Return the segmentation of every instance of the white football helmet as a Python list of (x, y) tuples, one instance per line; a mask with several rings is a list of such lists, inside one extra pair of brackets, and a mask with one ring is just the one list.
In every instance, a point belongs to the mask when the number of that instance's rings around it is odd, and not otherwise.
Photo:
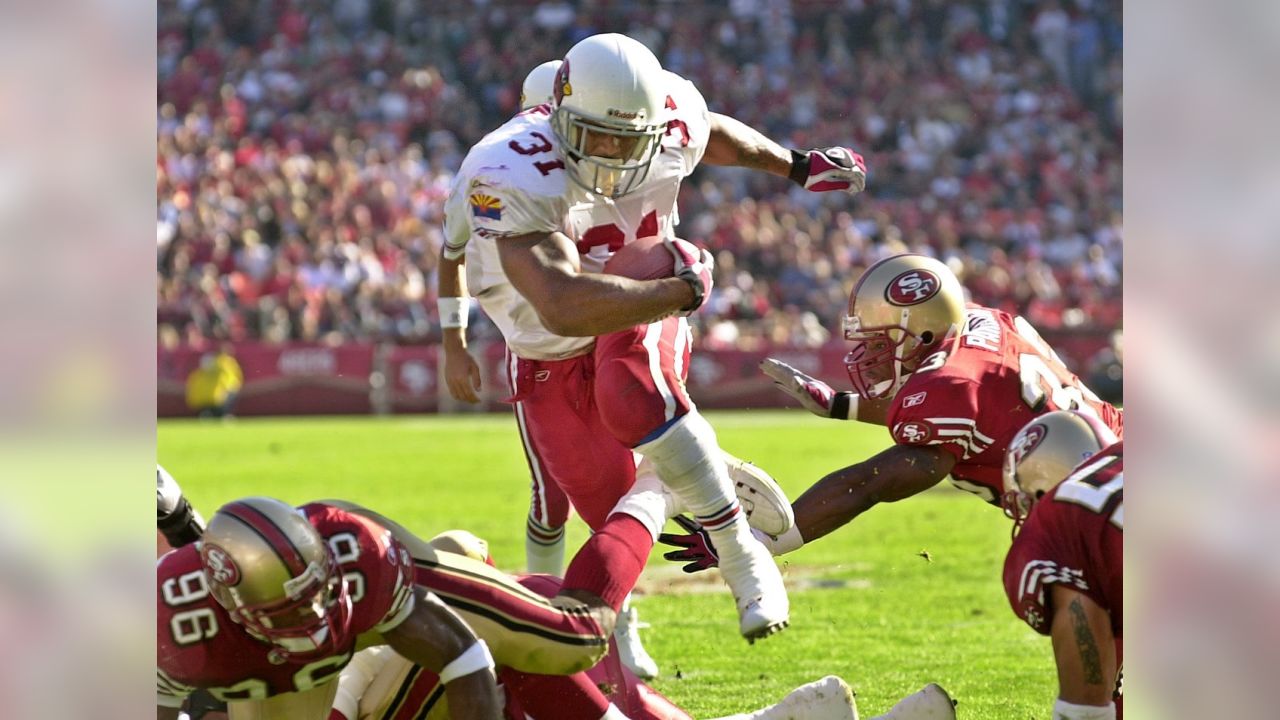
[(537, 105), (554, 103), (553, 85), (557, 72), (561, 64), (561, 60), (553, 60), (542, 63), (531, 70), (523, 82), (520, 103), (521, 110), (526, 110)]
[(660, 63), (650, 50), (637, 41), (620, 34), (602, 34), (585, 38), (568, 51), (556, 75), (553, 91), (555, 100), (551, 121), (570, 178), (589, 192), (615, 199), (634, 190), (646, 179), (652, 159), (659, 151), (667, 120), (665, 76)]
[(1006, 452), (1003, 473), (1004, 494), (1002, 504), (1007, 515), (1015, 520), (1015, 529), (1029, 513), (1034, 503), (1064, 480), (1072, 471), (1087, 459), (1118, 441), (1116, 435), (1103, 423), (1089, 414), (1071, 411), (1054, 411), (1042, 415), (1027, 423), (1011, 440)]

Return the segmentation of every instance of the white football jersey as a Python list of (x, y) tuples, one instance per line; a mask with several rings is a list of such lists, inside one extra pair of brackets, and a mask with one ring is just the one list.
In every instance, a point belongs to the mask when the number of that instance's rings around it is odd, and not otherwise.
[(519, 114), (476, 144), (463, 161), (446, 206), (446, 256), (457, 258), (465, 246), (468, 288), (501, 331), (514, 354), (531, 359), (557, 359), (579, 354), (592, 344), (593, 338), (560, 337), (546, 330), (531, 305), (512, 287), (501, 268), (497, 246), (505, 237), (561, 231), (577, 245), (583, 272), (600, 272), (608, 258), (625, 244), (652, 235), (671, 237), (678, 222), (676, 203), (680, 182), (693, 171), (705, 151), (710, 130), (708, 113), (704, 99), (693, 84), (669, 71), (668, 131), (646, 179), (636, 190), (613, 201), (588, 192), (567, 177), (550, 124), (550, 105), (541, 105)]

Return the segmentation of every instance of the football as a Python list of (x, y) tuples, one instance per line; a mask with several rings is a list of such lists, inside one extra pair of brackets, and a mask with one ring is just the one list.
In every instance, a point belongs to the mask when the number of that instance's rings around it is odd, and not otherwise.
[(611, 256), (604, 266), (602, 272), (638, 280), (647, 280), (671, 277), (674, 275), (674, 258), (658, 236), (649, 236), (625, 245)]

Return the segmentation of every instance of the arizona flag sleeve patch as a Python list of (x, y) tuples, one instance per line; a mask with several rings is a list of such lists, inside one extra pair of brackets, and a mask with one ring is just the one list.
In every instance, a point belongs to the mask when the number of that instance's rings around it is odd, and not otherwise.
[(500, 220), (502, 216), (503, 205), (500, 199), (491, 195), (476, 192), (469, 195), (469, 202), (472, 214), (475, 217), (493, 220)]

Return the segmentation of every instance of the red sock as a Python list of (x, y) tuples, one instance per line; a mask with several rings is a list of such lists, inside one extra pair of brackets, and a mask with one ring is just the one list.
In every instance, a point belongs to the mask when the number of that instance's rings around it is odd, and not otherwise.
[(572, 559), (565, 574), (562, 590), (575, 589), (588, 591), (600, 597), (616, 611), (634, 586), (646, 562), (654, 543), (648, 529), (638, 520), (628, 515), (620, 513), (610, 516), (599, 532), (595, 533)]
[(584, 673), (565, 676), (532, 675), (505, 669), (500, 672), (500, 681), (508, 694), (507, 713), (509, 718), (514, 710), (519, 717), (550, 718), (561, 718), (567, 720), (599, 720), (608, 710), (610, 702), (595, 683)]

